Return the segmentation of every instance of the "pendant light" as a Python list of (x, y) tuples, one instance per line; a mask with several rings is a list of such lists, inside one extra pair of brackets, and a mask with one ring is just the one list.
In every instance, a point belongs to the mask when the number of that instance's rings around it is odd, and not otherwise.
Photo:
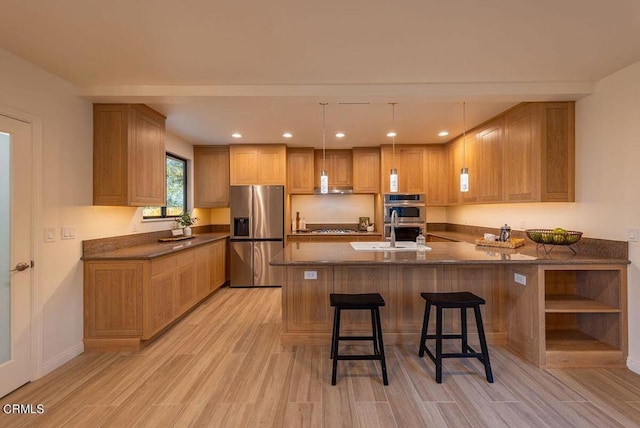
[(396, 103), (390, 103), (392, 106), (392, 131), (387, 134), (387, 136), (392, 137), (392, 167), (390, 173), (390, 192), (398, 192), (398, 177), (397, 170), (395, 167), (395, 139), (396, 135), (395, 126), (395, 107)]
[(322, 105), (323, 127), (322, 139), (323, 141), (323, 164), (321, 172), (320, 183), (320, 188), (321, 194), (328, 194), (328, 177), (326, 169), (326, 144), (325, 119), (326, 121), (325, 112), (325, 108), (328, 103), (319, 103)]
[(464, 100), (462, 104), (463, 108), (463, 138), (462, 161), (462, 166), (460, 174), (460, 192), (469, 192), (469, 179), (468, 168), (465, 166), (466, 162), (465, 150), (466, 142), (466, 112), (465, 103)]

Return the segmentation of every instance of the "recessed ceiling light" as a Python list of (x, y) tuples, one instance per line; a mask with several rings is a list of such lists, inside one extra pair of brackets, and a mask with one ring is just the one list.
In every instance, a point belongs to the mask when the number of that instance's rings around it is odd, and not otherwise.
[(240, 138), (243, 136), (240, 133), (236, 132), (232, 134), (232, 137), (235, 138)]
[(292, 138), (293, 134), (289, 132), (285, 132), (284, 134), (283, 132), (283, 137), (288, 138)]
[(443, 137), (450, 135), (448, 131), (442, 131), (438, 133), (438, 136)]
[(387, 134), (388, 137), (393, 137), (397, 136), (396, 132), (394, 131), (392, 131), (388, 133)]
[(338, 138), (342, 138), (345, 137), (345, 133), (341, 132), (339, 132), (334, 135)]

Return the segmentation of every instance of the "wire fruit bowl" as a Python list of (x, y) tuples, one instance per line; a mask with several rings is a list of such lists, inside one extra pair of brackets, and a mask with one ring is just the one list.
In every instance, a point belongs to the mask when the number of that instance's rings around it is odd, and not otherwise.
[[(527, 229), (525, 232), (528, 238), (540, 245), (541, 243), (545, 249), (545, 252), (548, 253), (552, 250), (554, 246), (559, 245), (568, 246), (576, 254), (575, 250), (570, 245), (577, 243), (581, 238), (583, 233), (576, 231), (567, 231), (559, 232), (552, 229)], [(545, 245), (552, 245), (551, 249), (547, 251)]]

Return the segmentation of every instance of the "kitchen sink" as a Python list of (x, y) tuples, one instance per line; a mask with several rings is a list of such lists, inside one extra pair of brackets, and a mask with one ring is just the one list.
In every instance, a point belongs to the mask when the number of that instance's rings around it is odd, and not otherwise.
[[(395, 248), (390, 247), (390, 242), (350, 242), (350, 244), (354, 250), (359, 251), (416, 251), (417, 247), (415, 242), (407, 241), (398, 241)], [(426, 246), (426, 252), (432, 249)]]

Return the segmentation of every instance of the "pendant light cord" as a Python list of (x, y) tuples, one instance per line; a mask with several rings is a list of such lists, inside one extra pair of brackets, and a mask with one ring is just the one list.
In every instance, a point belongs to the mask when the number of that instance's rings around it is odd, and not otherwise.
[(462, 167), (464, 168), (466, 164), (466, 114), (465, 101), (462, 102), (463, 108), (463, 153), (462, 151), (463, 158), (463, 162)]
[(322, 133), (323, 139), (323, 170), (326, 171), (325, 158), (326, 145), (326, 141), (325, 128), (326, 130), (325, 123), (326, 118), (325, 113), (325, 107), (328, 103), (321, 103), (322, 107), (323, 119), (323, 135)]
[(392, 169), (395, 168), (395, 138), (396, 134), (395, 127), (395, 104), (397, 103), (391, 103), (392, 105), (392, 130), (393, 134), (392, 141)]

